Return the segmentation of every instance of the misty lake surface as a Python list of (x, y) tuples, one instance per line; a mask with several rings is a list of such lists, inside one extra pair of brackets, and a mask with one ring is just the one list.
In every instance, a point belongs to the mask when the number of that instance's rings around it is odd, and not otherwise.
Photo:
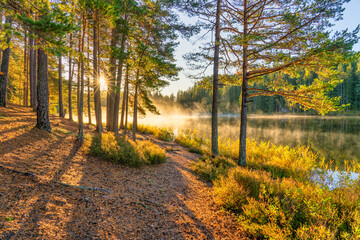
[[(295, 147), (299, 145), (310, 145), (313, 150), (328, 160), (333, 160), (338, 166), (342, 166), (345, 160), (353, 160), (360, 161), (360, 117), (324, 117), (302, 116), (287, 115), (273, 116), (268, 116), (250, 115), (248, 119), (248, 126), (247, 137), (259, 141), (268, 141), (273, 144), (280, 145), (288, 145), (291, 147)], [(211, 120), (210, 116), (163, 116), (149, 116), (144, 119), (139, 120), (139, 124), (151, 125), (171, 128), (177, 131), (184, 130), (195, 129), (204, 137), (209, 138), (211, 133)], [(219, 138), (229, 138), (235, 140), (239, 139), (239, 131), (240, 121), (239, 116), (221, 116), (219, 119)]]

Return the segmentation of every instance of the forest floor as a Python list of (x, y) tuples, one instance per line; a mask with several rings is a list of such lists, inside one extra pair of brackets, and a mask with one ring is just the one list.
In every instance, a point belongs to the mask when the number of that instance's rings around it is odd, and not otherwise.
[[(109, 162), (103, 159), (88, 155), (85, 146), (76, 141), (77, 123), (51, 115), (52, 133), (45, 132), (34, 127), (36, 123), (36, 115), (30, 108), (11, 105), (7, 108), (0, 108), (0, 239), (243, 239), (242, 232), (234, 217), (228, 213), (219, 209), (214, 203), (210, 185), (204, 182), (191, 172), (188, 165), (199, 156), (174, 143), (164, 142), (147, 135), (139, 135), (140, 138), (149, 138), (163, 149), (171, 147), (173, 151), (167, 153), (167, 162), (162, 165), (133, 168)], [(85, 126), (85, 132), (94, 133), (93, 126)], [(93, 189), (81, 189), (74, 186), (80, 186)]]

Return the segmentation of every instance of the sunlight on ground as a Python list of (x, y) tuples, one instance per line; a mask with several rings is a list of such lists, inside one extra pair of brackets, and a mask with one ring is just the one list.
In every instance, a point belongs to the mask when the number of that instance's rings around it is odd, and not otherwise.
[(78, 162), (74, 162), (74, 160), (70, 163), (71, 165), (68, 169), (67, 168), (62, 176), (61, 175), (60, 181), (68, 184), (75, 185), (82, 185), (80, 184), (83, 177), (83, 166)]

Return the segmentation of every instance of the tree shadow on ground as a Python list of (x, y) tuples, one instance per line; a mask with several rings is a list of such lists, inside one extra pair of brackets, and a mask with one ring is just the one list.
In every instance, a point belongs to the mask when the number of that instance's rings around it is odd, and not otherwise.
[[(167, 163), (159, 165), (140, 168), (133, 168), (112, 163), (100, 158), (89, 156), (82, 145), (76, 141), (74, 137), (65, 135), (61, 138), (42, 138), (26, 143), (31, 146), (37, 146), (39, 150), (31, 153), (30, 160), (19, 158), (19, 160), (28, 163), (21, 165), (19, 161), (17, 167), (23, 171), (31, 169), (38, 177), (31, 177), (0, 169), (0, 239), (162, 239), (182, 239), (186, 238), (205, 239), (226, 238), (221, 228), (216, 228), (206, 215), (201, 214), (209, 203), (202, 199), (203, 189), (196, 187), (199, 183), (187, 167), (188, 153), (170, 154), (170, 158)], [(8, 153), (16, 150), (16, 140), (23, 141), (22, 134), (15, 139), (4, 142)], [(61, 127), (65, 126), (69, 130), (76, 129), (76, 124), (70, 121), (61, 121)], [(27, 133), (31, 138), (34, 130), (30, 129)], [(3, 220), (7, 217), (12, 217), (11, 221)]]

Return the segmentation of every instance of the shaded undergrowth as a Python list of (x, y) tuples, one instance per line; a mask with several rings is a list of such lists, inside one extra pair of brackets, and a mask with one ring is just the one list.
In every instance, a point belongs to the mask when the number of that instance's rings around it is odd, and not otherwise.
[(157, 145), (149, 141), (140, 141), (135, 142), (130, 140), (126, 138), (117, 137), (112, 133), (101, 133), (103, 134), (98, 134), (91, 137), (87, 137), (87, 141), (89, 146), (89, 153), (93, 155), (102, 157), (110, 161), (117, 163), (123, 164), (134, 167), (140, 167), (145, 165), (149, 165), (158, 164), (166, 162), (166, 157), (165, 150), (161, 148)]

